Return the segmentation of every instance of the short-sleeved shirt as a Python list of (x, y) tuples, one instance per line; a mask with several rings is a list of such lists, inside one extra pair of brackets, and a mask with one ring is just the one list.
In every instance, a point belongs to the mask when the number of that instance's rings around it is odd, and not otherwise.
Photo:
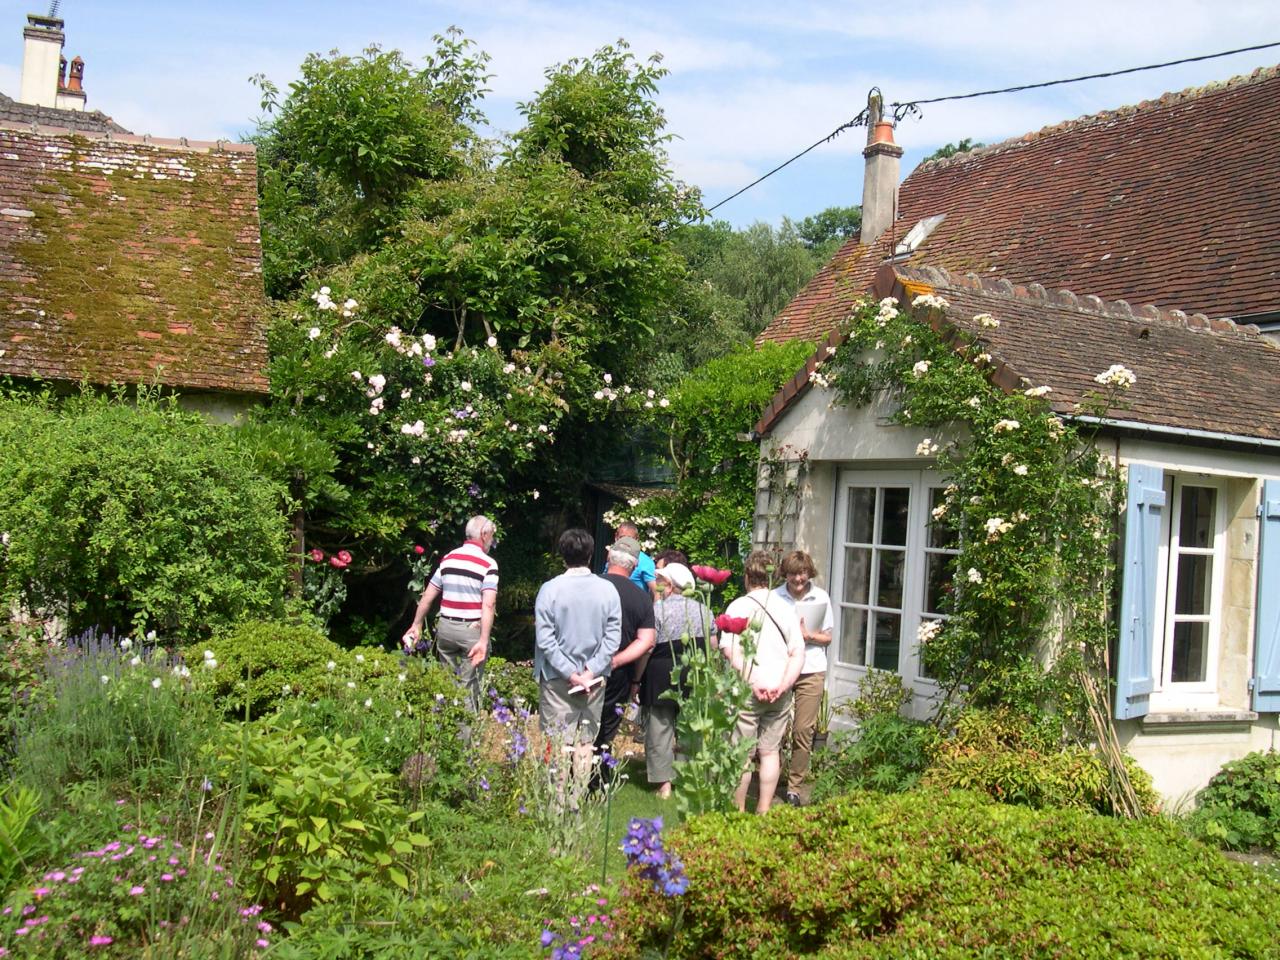
[[(644, 591), (646, 595), (650, 595), (650, 586), (656, 578), (656, 566), (652, 558), (642, 550), (638, 555), (636, 563), (629, 577), (630, 582)], [(605, 569), (601, 571), (601, 576), (607, 576), (607, 563)]]
[[(830, 634), (834, 628), (834, 619), (830, 597), (824, 590), (810, 583), (808, 591), (800, 598), (792, 597), (785, 583), (774, 589), (774, 593), (790, 604), (794, 613), (798, 602), (811, 600), (825, 602), (826, 610), (821, 627), (810, 623), (805, 623), (805, 629), (811, 632)], [(804, 664), (801, 671), (802, 675), (827, 671), (827, 645), (806, 643)]]
[(654, 608), (657, 633), (656, 645), (672, 644), (686, 635), (693, 639), (706, 636), (709, 629), (713, 636), (715, 632), (714, 619), (706, 606), (692, 599), (673, 592), (656, 603)]
[[(754, 657), (754, 665), (744, 671), (744, 678), (754, 685), (774, 686), (780, 683), (786, 671), (787, 662), (792, 651), (801, 651), (805, 645), (792, 607), (784, 603), (768, 588), (759, 588), (732, 601), (725, 612), (728, 616), (743, 617), (758, 623), (757, 648)], [(719, 647), (732, 651), (742, 643), (738, 635), (725, 632), (720, 635)]]
[(440, 611), (442, 616), (463, 620), (480, 620), (484, 591), (496, 591), (498, 587), (498, 566), (495, 560), (485, 553), (479, 541), (468, 540), (464, 544), (447, 554), (440, 562), (430, 581), (441, 592)]
[[(640, 629), (655, 629), (654, 606), (647, 591), (636, 590), (633, 580), (626, 576), (606, 573), (603, 578), (611, 583), (617, 590), (621, 606), (622, 623), (619, 650), (624, 649), (634, 641)], [(631, 672), (633, 666), (629, 664), (619, 669)]]

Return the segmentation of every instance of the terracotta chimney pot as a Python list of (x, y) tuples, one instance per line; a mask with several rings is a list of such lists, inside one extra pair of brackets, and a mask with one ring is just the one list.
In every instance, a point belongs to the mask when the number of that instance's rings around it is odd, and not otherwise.
[(71, 61), (70, 68), (70, 75), (68, 80), (67, 89), (74, 92), (82, 92), (83, 88), (82, 85), (84, 66), (84, 62), (81, 57), (77, 56)]
[(891, 119), (880, 119), (874, 125), (871, 143), (881, 143), (894, 144), (893, 129), (894, 125)]

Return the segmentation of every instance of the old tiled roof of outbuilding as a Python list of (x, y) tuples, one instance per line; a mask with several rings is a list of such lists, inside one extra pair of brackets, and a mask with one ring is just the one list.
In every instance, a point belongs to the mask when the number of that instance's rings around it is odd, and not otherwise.
[(867, 287), (896, 240), (923, 218), (946, 215), (909, 261), (1059, 288), (1221, 316), (1241, 317), (1280, 310), (1280, 66), (1054, 126), (1003, 143), (919, 165), (899, 188), (899, 216), (890, 232), (869, 249), (851, 240), (767, 327), (760, 340), (817, 339), (827, 334)]
[(0, 350), (0, 374), (92, 383), (161, 384), (182, 389), (257, 394), (267, 392), (267, 354), (254, 148), (245, 144), (191, 142), (0, 123)]
[[(1280, 347), (1251, 325), (1118, 301), (1011, 283), (1008, 279), (953, 274), (937, 268), (884, 265), (877, 274), (874, 296), (896, 296), (903, 307), (945, 333), (956, 329), (979, 341), (992, 357), (991, 378), (1007, 391), (1049, 385), (1051, 407), (1067, 416), (1078, 412), (1076, 405), (1088, 393), (1102, 389), (1093, 378), (1117, 363), (1131, 370), (1137, 379), (1108, 417), (1116, 420), (1183, 431), (1204, 431), (1241, 438), (1280, 439)], [(809, 386), (809, 376), (827, 346), (839, 345), (841, 337), (837, 331), (776, 397), (755, 429), (764, 434)], [(934, 293), (948, 302), (945, 310), (912, 309), (908, 304), (922, 293)], [(989, 329), (972, 318), (987, 313), (1000, 323)]]
[(0, 123), (21, 124), (65, 128), (84, 133), (110, 133), (127, 134), (131, 132), (100, 111), (81, 111), (52, 108), (18, 102), (0, 92)]

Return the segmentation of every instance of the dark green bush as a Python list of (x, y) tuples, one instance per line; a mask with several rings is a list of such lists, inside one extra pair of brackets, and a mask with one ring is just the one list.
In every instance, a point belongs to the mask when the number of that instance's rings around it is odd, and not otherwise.
[[(250, 716), (256, 718), (272, 711), (283, 699), (294, 696), (314, 698), (327, 691), (333, 684), (335, 671), (327, 670), (327, 664), (345, 665), (352, 656), (313, 627), (269, 621), (249, 621), (206, 643), (193, 645), (185, 649), (185, 656), (192, 669), (210, 680), (215, 695), (230, 716), (243, 717), (247, 698)], [(209, 672), (204, 666), (206, 649), (211, 652), (219, 667)]]
[[(1124, 821), (1077, 810), (1038, 811), (998, 804), (973, 794), (921, 790), (898, 795), (854, 794), (808, 808), (777, 810), (765, 818), (718, 814), (695, 818), (667, 837), (667, 846), (682, 858), (690, 881), (671, 957), (814, 957), (955, 960), (962, 958), (1275, 958), (1280, 940), (1279, 883), (1184, 836), (1173, 823), (1161, 820)], [(674, 905), (647, 882), (632, 879), (618, 916), (619, 957), (651, 956), (667, 942)]]
[(520, 702), (528, 709), (533, 710), (537, 707), (539, 695), (538, 685), (534, 679), (532, 667), (529, 663), (512, 662), (498, 657), (490, 657), (486, 663), (484, 676), (486, 687), (509, 704)]
[[(1001, 802), (1036, 807), (1066, 807), (1113, 813), (1108, 788), (1108, 772), (1102, 760), (1091, 750), (1083, 746), (1059, 743), (1027, 724), (1021, 716), (1005, 710), (971, 710), (961, 714), (954, 736), (938, 742), (933, 761), (923, 778), (924, 785), (982, 792)], [(1148, 774), (1126, 756), (1128, 773), (1144, 810), (1155, 813), (1159, 802)]]
[(0, 397), (0, 529), (9, 535), (0, 569), (0, 598), (31, 610), (62, 614), (72, 633), (93, 627), (139, 633), (155, 628), (165, 639), (199, 639), (246, 616), (267, 614), (281, 604), (285, 569), (284, 491), (255, 471), (230, 429), (144, 395), (135, 403), (85, 394), (62, 401)]
[(1224, 765), (1197, 797), (1198, 809), (1187, 819), (1187, 826), (1195, 836), (1228, 849), (1241, 850), (1264, 848), (1280, 852), (1280, 752), (1269, 751), (1253, 753)]
[(814, 755), (814, 799), (821, 800), (855, 789), (869, 789), (885, 792), (898, 792), (914, 787), (929, 764), (931, 749), (937, 737), (935, 729), (927, 724), (890, 713), (879, 712), (866, 717), (856, 734), (839, 737), (838, 748)]

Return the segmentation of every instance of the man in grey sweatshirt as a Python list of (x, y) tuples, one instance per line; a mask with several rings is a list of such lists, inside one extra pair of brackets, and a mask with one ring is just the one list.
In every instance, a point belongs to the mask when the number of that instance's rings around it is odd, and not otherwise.
[(535, 646), (534, 669), (540, 692), (539, 717), (543, 733), (564, 740), (565, 745), (574, 747), (575, 780), (584, 784), (592, 758), (592, 745), (600, 726), (606, 679), (621, 638), (621, 605), (617, 591), (610, 582), (593, 575), (589, 567), (595, 543), (588, 531), (576, 527), (563, 532), (556, 546), (567, 567), (564, 573), (541, 585), (535, 604)]

